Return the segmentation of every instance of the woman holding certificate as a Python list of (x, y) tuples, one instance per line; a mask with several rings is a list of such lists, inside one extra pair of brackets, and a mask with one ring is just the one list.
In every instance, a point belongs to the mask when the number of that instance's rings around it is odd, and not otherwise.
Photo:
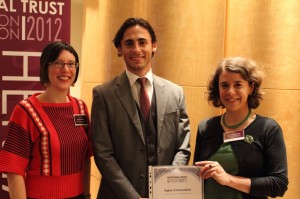
[(199, 123), (194, 158), (194, 164), (202, 167), (200, 175), (205, 181), (204, 192), (205, 199), (214, 199), (218, 198), (227, 199), (241, 199), (245, 198), (258, 199), (267, 199), (268, 196), (272, 197), (283, 196), (287, 188), (288, 182), (286, 149), (281, 128), (276, 121), (270, 118), (255, 114), (252, 110), (258, 107), (262, 98), (261, 84), (263, 77), (263, 72), (259, 66), (252, 60), (239, 57), (223, 59), (218, 66), (208, 85), (208, 100), (216, 107), (222, 107), (227, 109), (223, 115), (210, 118)]

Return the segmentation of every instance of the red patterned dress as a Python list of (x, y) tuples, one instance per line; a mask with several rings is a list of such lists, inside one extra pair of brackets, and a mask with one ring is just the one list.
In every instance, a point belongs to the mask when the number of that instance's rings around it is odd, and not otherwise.
[(89, 117), (87, 108), (84, 102), (68, 95), (70, 102), (66, 103), (42, 103), (35, 97), (40, 94), (36, 94), (18, 103), (13, 112), (8, 125), (8, 129), (4, 146), (0, 153), (0, 172), (5, 173), (15, 173), (24, 176), (25, 180), (27, 198), (65, 198), (77, 196), (83, 193), (83, 179), (84, 163), (85, 159), (92, 156), (92, 149)]

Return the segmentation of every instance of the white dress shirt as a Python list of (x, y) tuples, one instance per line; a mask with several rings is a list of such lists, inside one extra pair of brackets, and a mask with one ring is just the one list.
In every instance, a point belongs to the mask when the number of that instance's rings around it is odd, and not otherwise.
[[(140, 90), (140, 85), (136, 80), (141, 77), (138, 76), (132, 73), (126, 69), (126, 74), (129, 80), (131, 88), (133, 95), (134, 98), (138, 105), (140, 106), (139, 102)], [(151, 104), (153, 93), (153, 74), (151, 68), (148, 73), (143, 76), (147, 78), (146, 85), (146, 90)]]

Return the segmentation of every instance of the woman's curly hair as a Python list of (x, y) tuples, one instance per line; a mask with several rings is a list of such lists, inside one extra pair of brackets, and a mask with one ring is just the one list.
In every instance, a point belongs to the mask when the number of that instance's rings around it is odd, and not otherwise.
[(225, 107), (220, 100), (219, 89), (219, 80), (220, 74), (224, 71), (226, 71), (240, 74), (244, 80), (248, 81), (249, 85), (253, 85), (253, 89), (252, 93), (248, 97), (248, 107), (252, 109), (256, 108), (260, 105), (260, 101), (264, 98), (262, 98), (263, 93), (261, 90), (261, 86), (264, 75), (264, 71), (255, 61), (241, 57), (234, 57), (230, 58), (226, 58), (221, 61), (216, 68), (215, 72), (209, 80), (207, 89), (208, 91), (208, 101), (212, 103), (215, 107)]

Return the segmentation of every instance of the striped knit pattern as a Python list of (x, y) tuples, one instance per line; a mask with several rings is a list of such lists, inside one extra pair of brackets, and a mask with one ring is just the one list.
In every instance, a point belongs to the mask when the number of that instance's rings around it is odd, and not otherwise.
[(18, 155), (27, 159), (31, 158), (30, 157), (30, 144), (31, 146), (30, 134), (24, 129), (20, 126), (12, 122), (10, 122), (8, 126), (8, 131), (12, 132), (11, 133), (7, 135), (6, 142), (3, 148), (3, 150), (10, 152), (12, 152)]
[(61, 149), (61, 174), (64, 175), (75, 173), (81, 171), (88, 144), (86, 136), (80, 127), (76, 127), (73, 116), (74, 115), (72, 106), (43, 106), (44, 110), (47, 114), (51, 121), (55, 127), (59, 138)]

